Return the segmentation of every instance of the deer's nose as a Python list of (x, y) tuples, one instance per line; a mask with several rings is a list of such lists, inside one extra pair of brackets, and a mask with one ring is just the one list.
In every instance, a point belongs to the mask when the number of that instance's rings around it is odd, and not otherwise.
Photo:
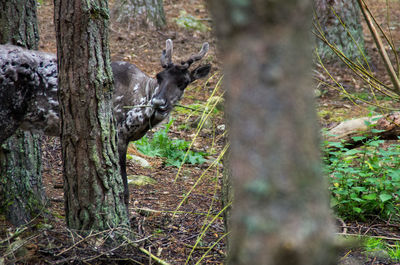
[(162, 110), (165, 110), (167, 108), (166, 101), (165, 99), (155, 98), (154, 97), (151, 101), (151, 104), (155, 107), (153, 108), (158, 108)]

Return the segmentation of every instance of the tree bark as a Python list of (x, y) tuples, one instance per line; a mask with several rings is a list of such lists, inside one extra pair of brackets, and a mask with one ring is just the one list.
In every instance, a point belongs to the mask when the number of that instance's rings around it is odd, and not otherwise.
[[(361, 51), (365, 54), (364, 40), (359, 7), (356, 0), (317, 0), (315, 3), (315, 9), (318, 22), (325, 36), (329, 42), (337, 46), (337, 48), (343, 52), (348, 58), (354, 61), (357, 59), (363, 61), (363, 57)], [(318, 40), (318, 51), (319, 55), (324, 62), (340, 62), (340, 60), (324, 42)], [(343, 27), (341, 21), (344, 23), (346, 28)], [(350, 33), (352, 37), (348, 34)]]
[[(23, 132), (19, 130), (5, 142), (0, 149), (0, 174), (1, 178), (0, 185), (0, 207), (5, 213), (8, 220), (14, 225), (18, 226), (29, 222), (33, 216), (38, 214), (43, 211), (47, 202), (42, 184), (40, 135), (33, 135), (29, 132)], [(37, 49), (39, 38), (36, 11), (36, 1), (32, 0), (12, 0), (0, 2), (0, 44), (8, 43), (21, 46), (32, 49)]]
[(66, 217), (68, 227), (81, 230), (102, 230), (122, 225), (129, 224), (127, 209), (123, 199), (123, 187), (118, 164), (117, 143), (117, 135), (112, 114), (112, 104), (111, 100), (113, 87), (112, 71), (110, 65), (110, 60), (108, 38), (108, 28), (109, 12), (106, 0), (83, 1), (79, 0), (55, 0), (55, 15), (59, 73), (59, 96), (61, 121), (61, 132), (62, 151), (64, 166), (64, 190)]
[(158, 29), (163, 29), (166, 25), (166, 21), (165, 14), (163, 6), (163, 0), (120, 0), (117, 4), (112, 13), (113, 17), (119, 22), (129, 23), (130, 19), (134, 21), (132, 22), (138, 26), (148, 27)]
[(230, 167), (234, 193), (234, 199), (231, 217), (231, 232), (228, 264), (335, 264), (335, 258), (332, 250), (333, 226), (329, 213), (328, 192), (320, 168), (321, 164), (319, 152), (319, 133), (311, 90), (312, 86), (311, 77), (312, 46), (310, 33), (311, 25), (311, 1), (304, 0), (290, 1), (276, 1), (254, 0), (235, 1), (225, 0), (213, 1), (209, 0), (209, 4), (220, 41), (225, 75), (224, 84), (227, 94), (227, 112), (231, 147), (230, 152)]

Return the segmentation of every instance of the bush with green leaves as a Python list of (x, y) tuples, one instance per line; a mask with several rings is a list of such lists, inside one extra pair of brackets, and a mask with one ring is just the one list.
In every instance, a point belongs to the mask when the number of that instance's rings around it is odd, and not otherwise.
[(364, 137), (357, 137), (356, 141), (365, 141), (364, 145), (360, 148), (350, 149), (344, 144), (340, 142), (324, 142), (324, 170), (329, 179), (331, 195), (331, 205), (338, 215), (346, 219), (359, 219), (364, 220), (369, 216), (381, 215), (384, 219), (392, 215), (392, 217), (398, 217), (399, 212), (400, 194), (400, 145), (391, 145), (384, 148), (380, 145), (384, 142), (376, 138), (368, 140)]
[(152, 138), (150, 139), (146, 136), (135, 142), (135, 145), (139, 151), (145, 155), (153, 157), (166, 157), (166, 166), (174, 166), (179, 167), (185, 158), (185, 162), (192, 164), (201, 164), (205, 162), (205, 158), (204, 158), (207, 154), (203, 152), (196, 152), (188, 149), (190, 144), (190, 142), (181, 139), (177, 139), (171, 140), (168, 136), (168, 132), (174, 120), (171, 120), (165, 127), (164, 129), (161, 129), (154, 133)]

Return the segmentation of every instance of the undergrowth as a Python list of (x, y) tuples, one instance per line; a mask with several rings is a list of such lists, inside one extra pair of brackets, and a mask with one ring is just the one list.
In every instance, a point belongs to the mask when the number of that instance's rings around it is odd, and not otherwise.
[[(168, 136), (168, 132), (170, 128), (173, 123), (172, 119), (165, 127), (164, 129), (161, 129), (154, 133), (151, 139), (147, 136), (145, 136), (139, 140), (134, 143), (138, 150), (145, 155), (153, 157), (162, 157), (166, 158), (166, 166), (172, 166), (179, 167), (183, 162), (193, 164), (201, 164), (205, 162), (205, 158), (204, 158), (207, 154), (203, 152), (197, 152), (189, 150), (190, 142), (180, 139), (170, 139)], [(187, 152), (186, 158), (184, 157)]]
[(382, 251), (386, 252), (390, 259), (396, 261), (400, 261), (400, 244), (399, 242), (395, 242), (395, 244), (390, 244), (386, 241), (380, 238), (371, 237), (367, 237), (367, 238), (363, 240), (363, 246), (367, 255), (371, 254), (372, 255), (376, 253), (378, 251)]
[(340, 216), (345, 219), (358, 220), (366, 220), (368, 216), (374, 216), (378, 215), (384, 218), (390, 217), (399, 219), (400, 187), (400, 145), (390, 145), (386, 147), (382, 147), (383, 140), (377, 138), (369, 139), (365, 137), (353, 137), (357, 141), (364, 141), (363, 147), (351, 149), (342, 142), (325, 142), (323, 147), (324, 155), (324, 170), (330, 182), (329, 188), (331, 193), (331, 206), (336, 212)]

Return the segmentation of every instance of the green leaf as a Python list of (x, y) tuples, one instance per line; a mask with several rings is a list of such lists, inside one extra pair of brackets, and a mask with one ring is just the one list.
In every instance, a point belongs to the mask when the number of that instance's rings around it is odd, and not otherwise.
[(375, 200), (377, 198), (377, 194), (376, 193), (372, 193), (367, 195), (362, 196), (363, 199), (368, 200)]
[(383, 193), (379, 195), (380, 200), (383, 202), (385, 202), (393, 198), (393, 196), (389, 194), (385, 193)]
[(366, 139), (366, 137), (364, 136), (356, 136), (351, 138), (353, 139), (353, 140), (357, 142), (357, 141), (361, 141)]
[(371, 132), (374, 133), (378, 133), (385, 132), (385, 130), (373, 129), (371, 129)]
[(345, 146), (340, 142), (329, 142), (329, 145), (337, 148), (342, 148)]
[(336, 198), (332, 197), (330, 201), (330, 207), (332, 208), (338, 205), (339, 203), (339, 202)]

